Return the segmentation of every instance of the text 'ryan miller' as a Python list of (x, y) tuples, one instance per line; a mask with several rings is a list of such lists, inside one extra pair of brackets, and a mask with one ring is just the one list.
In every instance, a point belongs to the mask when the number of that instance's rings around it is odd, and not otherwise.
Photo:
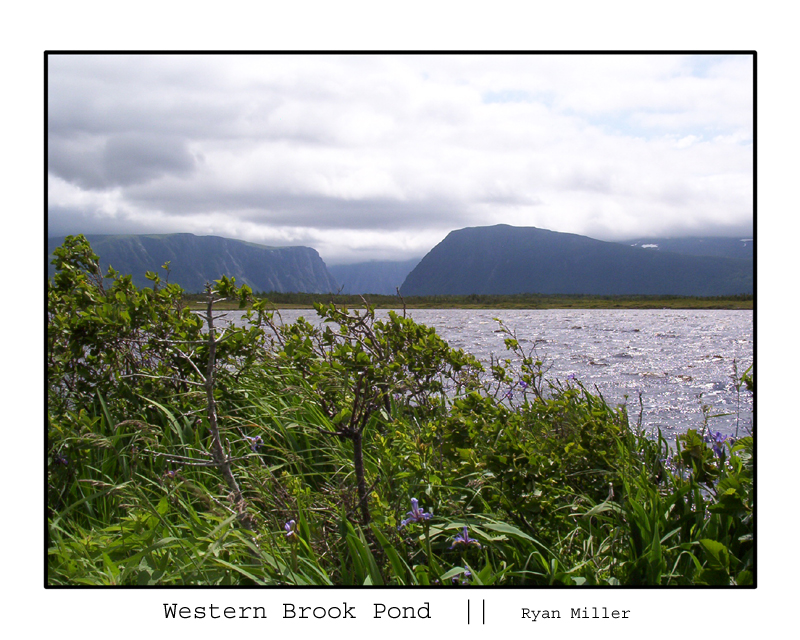
[[(570, 619), (630, 619), (630, 610), (624, 610), (610, 609), (607, 607), (577, 607), (570, 609)], [(556, 609), (546, 609), (540, 610), (522, 607), (522, 618), (533, 621), (549, 619), (562, 619), (560, 610)]]

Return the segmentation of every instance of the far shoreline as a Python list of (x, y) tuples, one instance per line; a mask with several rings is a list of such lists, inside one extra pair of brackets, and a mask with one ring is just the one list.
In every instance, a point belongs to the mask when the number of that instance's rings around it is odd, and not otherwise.
[[(481, 310), (534, 310), (567, 309), (651, 310), (658, 309), (693, 310), (754, 310), (754, 296), (750, 294), (730, 296), (696, 297), (674, 296), (606, 296), (538, 294), (438, 296), (404, 298), (397, 296), (366, 294), (362, 295), (293, 293), (271, 293), (267, 294), (256, 294), (256, 298), (269, 300), (274, 309), (312, 309), (315, 304), (332, 304), (352, 308), (363, 308), (367, 304), (377, 309), (458, 309)], [(183, 301), (192, 309), (205, 308), (204, 294), (186, 294)], [(214, 305), (220, 309), (239, 309), (237, 301), (227, 301)]]

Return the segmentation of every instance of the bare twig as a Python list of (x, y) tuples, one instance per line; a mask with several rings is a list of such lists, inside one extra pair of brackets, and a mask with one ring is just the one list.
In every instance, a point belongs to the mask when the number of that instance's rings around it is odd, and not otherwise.
[(213, 307), (215, 300), (211, 286), (206, 284), (207, 297), (206, 318), (208, 333), (208, 345), (209, 351), (205, 379), (207, 414), (212, 439), (211, 454), (225, 481), (232, 493), (233, 501), (237, 507), (240, 522), (245, 529), (252, 530), (253, 526), (252, 518), (246, 512), (246, 502), (230, 466), (230, 459), (226, 454), (223, 447), (218, 424), (218, 414), (214, 391), (217, 341), (214, 332), (214, 322)]
[(124, 374), (119, 377), (123, 379), (132, 378), (143, 378), (163, 380), (164, 379), (168, 379), (185, 384), (194, 386), (205, 387), (204, 383), (194, 381), (182, 378), (178, 378), (170, 376), (161, 376), (139, 373), (132, 373), (130, 374)]
[(403, 306), (403, 318), (406, 318), (406, 303), (402, 295), (401, 295), (399, 287), (397, 287), (396, 290), (397, 294), (400, 299)]

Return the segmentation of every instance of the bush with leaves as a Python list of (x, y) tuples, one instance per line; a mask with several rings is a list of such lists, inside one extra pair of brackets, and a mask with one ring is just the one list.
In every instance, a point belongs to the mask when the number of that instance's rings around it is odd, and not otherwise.
[[(55, 253), (56, 276), (48, 283), (48, 581), (53, 584), (360, 584), (415, 585), (750, 584), (754, 581), (753, 438), (730, 439), (691, 431), (681, 436), (673, 452), (662, 438), (631, 429), (624, 408), (612, 408), (576, 380), (547, 381), (544, 361), (501, 324), (509, 354), (482, 367), (474, 357), (451, 347), (432, 330), (395, 311), (379, 318), (374, 308), (352, 311), (330, 304), (316, 306), (317, 322), (282, 323), (267, 302), (224, 276), (208, 287), (200, 314), (185, 308), (180, 288), (149, 273), (153, 288), (136, 289), (129, 276), (100, 272), (97, 258), (83, 237), (70, 237)], [(223, 298), (250, 306), (244, 325), (225, 324), (214, 306)]]
[(153, 288), (137, 289), (129, 275), (121, 276), (111, 268), (103, 276), (96, 256), (83, 236), (69, 236), (55, 252), (54, 265), (57, 273), (48, 283), (47, 366), (48, 402), (51, 409), (79, 408), (95, 401), (98, 394), (111, 399), (122, 408), (138, 395), (166, 397), (187, 391), (184, 381), (191, 372), (191, 366), (180, 350), (200, 340), (202, 320), (182, 304), (182, 289), (175, 284), (163, 283), (156, 273), (148, 272), (147, 276), (153, 283)]

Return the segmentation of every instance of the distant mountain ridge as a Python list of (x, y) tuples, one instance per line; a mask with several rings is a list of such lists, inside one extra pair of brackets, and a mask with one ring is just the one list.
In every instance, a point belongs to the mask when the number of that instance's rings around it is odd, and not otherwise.
[(395, 295), (407, 276), (419, 262), (421, 258), (415, 258), (404, 261), (373, 261), (360, 263), (340, 265), (332, 265), (327, 268), (339, 284), (343, 294), (364, 294)]
[(754, 261), (754, 240), (752, 236), (738, 238), (714, 237), (657, 238), (641, 238), (620, 242), (620, 244), (659, 251), (665, 251), (690, 255), (722, 257)]
[(487, 227), (473, 227), (453, 231), (426, 255), (407, 277), (400, 290), (403, 296), (537, 293), (550, 294), (623, 295), (671, 295), (704, 296), (753, 294), (753, 262), (725, 257), (690, 255), (659, 250), (655, 251), (611, 242), (606, 242), (575, 234), (561, 233), (533, 227), (513, 227), (506, 224)]
[[(316, 250), (308, 247), (270, 247), (214, 236), (197, 236), (187, 233), (158, 235), (86, 235), (99, 260), (104, 273), (109, 265), (122, 274), (131, 274), (136, 286), (152, 286), (145, 276), (146, 271), (156, 271), (163, 278), (165, 274), (160, 268), (165, 262), (170, 262), (169, 280), (182, 286), (187, 292), (194, 293), (203, 291), (207, 282), (212, 282), (223, 275), (235, 277), (237, 284), (246, 284), (257, 292), (298, 292), (321, 293), (336, 292), (338, 285)], [(63, 243), (63, 237), (48, 239), (48, 256)], [(55, 270), (48, 263), (48, 272), (51, 277)]]

